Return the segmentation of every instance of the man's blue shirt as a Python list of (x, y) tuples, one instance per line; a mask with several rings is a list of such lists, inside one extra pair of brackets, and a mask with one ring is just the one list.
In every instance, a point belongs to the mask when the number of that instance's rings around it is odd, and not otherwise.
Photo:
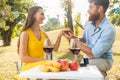
[(95, 26), (95, 24), (94, 26), (92, 22), (86, 22), (84, 31), (83, 36), (84, 40), (85, 39), (87, 46), (91, 48), (92, 52), (96, 59), (97, 58), (103, 58), (107, 59), (112, 65), (113, 60), (112, 59), (112, 55), (113, 53), (111, 49), (114, 41), (115, 39), (115, 31), (114, 26), (110, 23), (106, 17), (104, 17), (104, 18), (98, 26), (97, 30)]

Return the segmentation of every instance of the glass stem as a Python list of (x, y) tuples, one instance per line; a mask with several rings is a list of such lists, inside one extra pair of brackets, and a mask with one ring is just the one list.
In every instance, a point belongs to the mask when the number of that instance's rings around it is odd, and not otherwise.
[(77, 55), (74, 55), (75, 60), (77, 61), (78, 59), (77, 60)]
[(48, 53), (48, 60), (51, 60), (50, 53)]

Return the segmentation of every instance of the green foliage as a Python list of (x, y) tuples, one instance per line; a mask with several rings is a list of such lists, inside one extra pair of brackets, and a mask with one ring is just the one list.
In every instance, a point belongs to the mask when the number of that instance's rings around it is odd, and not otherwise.
[(24, 12), (25, 14), (28, 10), (31, 5), (32, 7), (32, 3), (33, 4), (31, 0), (0, 0), (0, 20), (1, 24), (0, 22), (0, 28), (3, 28), (4, 30), (8, 30), (10, 26), (6, 24), (6, 20), (7, 21), (15, 22), (16, 18), (18, 18), (21, 14), (24, 15), (25, 15)]
[(22, 25), (20, 24), (18, 25), (16, 25), (13, 30), (12, 37), (13, 38), (17, 37), (18, 35), (19, 37), (20, 32), (22, 29)]
[(6, 4), (7, 0), (0, 0), (0, 28), (4, 28), (2, 29), (6, 30), (10, 27), (8, 26), (6, 26), (6, 20), (10, 19), (9, 20), (15, 19), (14, 18), (14, 17), (10, 11), (11, 11), (11, 6), (10, 6)]
[(1, 31), (0, 34), (0, 41), (2, 39), (1, 36)]
[[(117, 26), (120, 26), (120, 1), (113, 1), (115, 2), (111, 2), (109, 10), (108, 15), (110, 22)], [(117, 12), (116, 13), (115, 6), (116, 5), (118, 5), (119, 11)]]
[(66, 29), (68, 27), (68, 23), (66, 19), (64, 19), (64, 25)]
[(43, 24), (43, 28), (46, 32), (47, 31), (58, 29), (62, 28), (64, 26), (61, 26), (59, 20), (56, 18), (49, 18), (46, 24), (44, 26)]
[(17, 24), (22, 24), (24, 21), (26, 17), (26, 13), (28, 13), (29, 8), (34, 4), (32, 0), (0, 0), (0, 28), (1, 36), (3, 40), (4, 46), (6, 46), (10, 45), (11, 39), (11, 37), (16, 37), (11, 35), (15, 35), (14, 30), (15, 32), (14, 28), (15, 30), (14, 26), (15, 28)]
[[(79, 27), (76, 23), (74, 26), (74, 34), (75, 36), (79, 36)], [(79, 13), (75, 16), (75, 20), (79, 23), (80, 23), (80, 13)]]
[(82, 27), (80, 20), (81, 16), (80, 15), (82, 14), (78, 13), (76, 14), (74, 19), (76, 23), (73, 27), (74, 31), (74, 35), (77, 36), (81, 35), (80, 32), (81, 34), (80, 29), (80, 28), (83, 29), (83, 25)]

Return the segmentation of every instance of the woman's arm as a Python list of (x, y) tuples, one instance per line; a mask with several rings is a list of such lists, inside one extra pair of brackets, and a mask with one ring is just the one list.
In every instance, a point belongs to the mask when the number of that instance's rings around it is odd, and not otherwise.
[(64, 30), (62, 30), (59, 34), (56, 41), (54, 45), (52, 44), (51, 43), (51, 42), (47, 34), (45, 33), (47, 39), (48, 37), (49, 43), (48, 41), (48, 45), (50, 45), (54, 47), (54, 51), (58, 51), (59, 45), (60, 47), (61, 38), (64, 33)]
[(59, 34), (57, 38), (57, 39), (54, 45), (54, 51), (58, 51), (58, 49), (60, 45), (61, 40), (61, 36)]
[(19, 54), (21, 61), (26, 62), (35, 62), (40, 61), (45, 59), (39, 58), (34, 58), (26, 55), (27, 53), (27, 48), (28, 40), (28, 36), (27, 32), (23, 31), (20, 36), (20, 41)]
[(64, 34), (64, 30), (62, 30), (59, 34), (56, 41), (54, 45), (54, 51), (58, 51), (59, 45), (60, 47), (61, 38), (63, 35)]

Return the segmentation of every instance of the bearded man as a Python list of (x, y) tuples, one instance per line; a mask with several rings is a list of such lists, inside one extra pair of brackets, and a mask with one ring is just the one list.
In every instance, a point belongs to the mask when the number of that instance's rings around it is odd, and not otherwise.
[[(107, 19), (105, 14), (108, 8), (109, 4), (109, 0), (88, 0), (89, 2), (89, 7), (88, 11), (89, 15), (89, 20), (85, 23), (84, 28), (84, 30), (82, 38), (80, 38), (80, 41), (76, 40), (77, 47), (78, 46), (81, 50), (81, 51), (85, 53), (85, 56), (89, 58), (89, 64), (91, 65), (95, 65), (100, 70), (104, 77), (107, 75), (106, 72), (107, 71), (111, 68), (113, 61), (112, 57), (113, 53), (111, 49), (114, 41), (115, 39), (115, 30), (113, 26), (108, 20), (109, 19)], [(73, 34), (74, 33), (69, 32), (69, 35), (65, 33), (64, 35), (67, 39), (76, 38)], [(68, 30), (67, 28), (66, 30)]]

